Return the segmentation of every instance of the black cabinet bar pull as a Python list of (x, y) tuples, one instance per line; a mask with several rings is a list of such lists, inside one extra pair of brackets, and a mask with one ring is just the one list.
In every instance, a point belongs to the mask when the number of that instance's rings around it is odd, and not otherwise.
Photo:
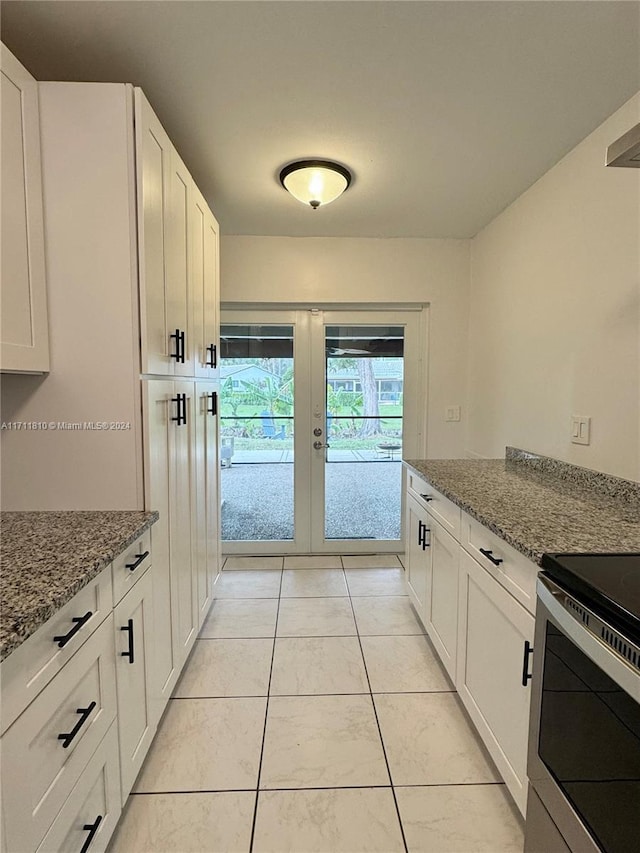
[(171, 398), (170, 400), (176, 404), (176, 416), (172, 416), (171, 420), (175, 422), (178, 426), (187, 424), (186, 397), (186, 393), (183, 393)]
[(125, 568), (126, 568), (133, 572), (149, 555), (150, 552), (148, 550), (141, 554), (135, 554), (136, 558), (134, 562), (125, 564)]
[(423, 525), (422, 548), (423, 552), (428, 547), (430, 547), (430, 542), (427, 542), (426, 537), (428, 532), (430, 535), (430, 528), (427, 528), (425, 523)]
[(64, 749), (68, 748), (87, 720), (93, 710), (96, 706), (96, 702), (93, 700), (87, 708), (80, 708), (76, 709), (76, 713), (81, 715), (80, 718), (70, 733), (62, 733), (58, 735), (58, 739), (63, 741), (62, 745)]
[(213, 392), (206, 395), (210, 402), (207, 408), (207, 413), (213, 416), (217, 416), (217, 392)]
[(532, 673), (529, 673), (529, 660), (534, 650), (529, 641), (525, 641), (524, 644), (523, 667), (522, 672), (522, 686), (526, 688), (528, 680), (532, 679)]
[(423, 520), (418, 519), (418, 544), (422, 546), (423, 544), (423, 529), (425, 526), (422, 521)]
[(83, 825), (83, 830), (89, 832), (89, 833), (79, 853), (87, 853), (88, 850), (103, 818), (101, 814), (96, 819), (93, 824), (87, 824)]
[(175, 361), (179, 363), (182, 361), (181, 356), (181, 333), (180, 329), (176, 328), (175, 332), (169, 335), (170, 340), (175, 340), (175, 351), (170, 354), (170, 358), (175, 359)]
[(185, 363), (185, 346), (186, 348), (185, 339), (185, 332), (181, 330), (180, 335), (180, 363)]
[(479, 548), (480, 553), (481, 553), (491, 562), (496, 566), (500, 565), (503, 561), (503, 559), (494, 557), (492, 551), (481, 548)]
[(72, 620), (75, 624), (66, 635), (53, 636), (53, 641), (58, 643), (58, 648), (64, 648), (64, 647), (93, 615), (92, 611), (89, 611), (81, 617), (73, 617)]
[(212, 368), (217, 368), (217, 347), (215, 344), (211, 344), (206, 347), (207, 356), (206, 365)]
[(128, 634), (128, 638), (129, 646), (127, 651), (121, 652), (120, 656), (128, 658), (130, 664), (134, 664), (134, 632), (133, 619), (131, 618), (127, 621), (127, 625), (120, 628), (120, 631), (126, 631)]
[(433, 500), (433, 496), (432, 496), (425, 494), (420, 494), (420, 497), (427, 502), (429, 502)]

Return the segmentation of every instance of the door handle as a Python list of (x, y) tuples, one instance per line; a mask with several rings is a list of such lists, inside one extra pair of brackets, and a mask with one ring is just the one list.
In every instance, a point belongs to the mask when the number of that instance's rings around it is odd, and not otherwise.
[(522, 686), (526, 687), (529, 680), (532, 679), (532, 675), (529, 671), (529, 660), (534, 650), (529, 641), (525, 641), (524, 644), (523, 665), (522, 674)]
[(122, 657), (128, 658), (130, 664), (134, 664), (134, 628), (133, 619), (129, 618), (126, 626), (120, 627), (120, 631), (124, 631), (127, 632), (128, 638), (128, 650), (120, 653), (121, 658)]
[(207, 405), (207, 413), (213, 416), (217, 416), (217, 392), (213, 392), (205, 395), (209, 402)]
[(330, 446), (329, 444), (323, 443), (320, 441), (314, 441), (313, 444), (313, 448), (317, 450), (325, 448), (329, 448)]
[(206, 361), (206, 366), (213, 368), (217, 368), (217, 348), (215, 344), (211, 344), (206, 347), (207, 358)]

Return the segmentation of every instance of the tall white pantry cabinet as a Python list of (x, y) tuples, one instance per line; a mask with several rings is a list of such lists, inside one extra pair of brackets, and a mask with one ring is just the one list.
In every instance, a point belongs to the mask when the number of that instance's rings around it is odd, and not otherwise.
[(3, 508), (8, 509), (156, 509), (161, 517), (153, 528), (153, 677), (157, 722), (206, 615), (219, 565), (218, 362), (219, 335), (218, 226), (205, 201), (141, 91), (128, 84), (78, 83), (39, 83), (44, 217), (50, 336), (50, 374), (44, 377), (4, 377), (3, 421), (35, 422), (40, 428), (3, 431)]

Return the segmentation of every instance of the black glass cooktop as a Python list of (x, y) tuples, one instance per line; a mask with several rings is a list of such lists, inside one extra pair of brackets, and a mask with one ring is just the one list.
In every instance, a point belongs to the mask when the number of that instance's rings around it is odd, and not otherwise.
[(634, 642), (640, 644), (640, 553), (620, 554), (544, 554), (541, 564), (548, 575), (612, 625)]

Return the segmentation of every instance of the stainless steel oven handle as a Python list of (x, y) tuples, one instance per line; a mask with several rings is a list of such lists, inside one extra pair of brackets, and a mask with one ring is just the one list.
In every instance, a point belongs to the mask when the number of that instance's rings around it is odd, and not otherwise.
[[(601, 639), (586, 628), (578, 618), (563, 605), (567, 598), (574, 601), (569, 593), (548, 578), (539, 576), (537, 586), (538, 597), (563, 633), (616, 683), (640, 703), (640, 673), (628, 662), (620, 656)], [(580, 603), (576, 602), (580, 608), (595, 615)], [(607, 624), (601, 617), (595, 616), (601, 623)]]

